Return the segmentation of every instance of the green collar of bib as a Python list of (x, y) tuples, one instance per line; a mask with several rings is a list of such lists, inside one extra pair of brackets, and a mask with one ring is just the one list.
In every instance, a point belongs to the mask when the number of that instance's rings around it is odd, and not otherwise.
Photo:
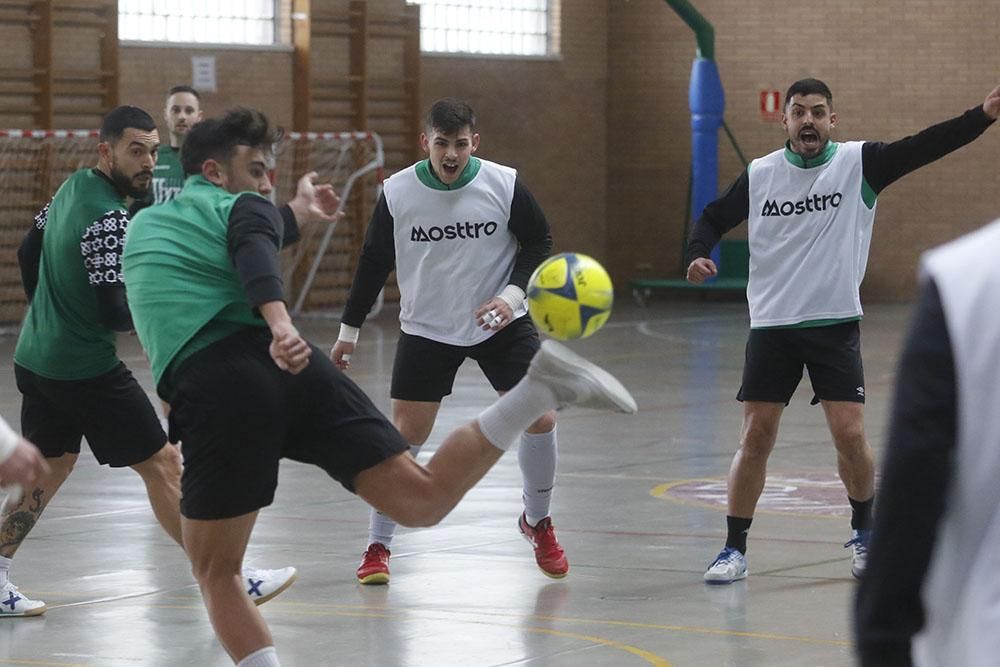
[(786, 160), (793, 165), (797, 167), (806, 169), (822, 165), (830, 161), (838, 149), (839, 144), (828, 140), (826, 145), (823, 151), (815, 157), (806, 159), (791, 150), (789, 141), (786, 141), (784, 155)]
[(415, 168), (416, 174), (421, 183), (430, 188), (444, 191), (460, 189), (473, 180), (476, 176), (481, 167), (481, 162), (478, 157), (472, 156), (466, 166), (459, 178), (453, 183), (449, 185), (442, 182), (434, 173), (431, 167), (429, 159), (424, 160), (418, 163)]

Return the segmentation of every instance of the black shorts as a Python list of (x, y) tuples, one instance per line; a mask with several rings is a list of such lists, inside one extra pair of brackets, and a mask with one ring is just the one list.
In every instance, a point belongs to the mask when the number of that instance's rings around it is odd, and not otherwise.
[(532, 359), (540, 346), (539, 334), (528, 316), (522, 316), (483, 342), (472, 346), (456, 346), (402, 333), (397, 344), (391, 386), (391, 397), (398, 400), (438, 402), (451, 393), (457, 371), (466, 358), (475, 359), (495, 391), (507, 391), (514, 387), (525, 375)]
[(120, 362), (113, 370), (97, 377), (80, 380), (55, 380), (42, 377), (17, 364), (14, 368), (17, 386), (22, 394), (21, 425), (23, 436), (33, 442), (46, 457), (57, 457), (67, 454), (80, 454), (81, 440), (85, 436), (91, 450), (98, 462), (114, 467), (131, 466), (147, 460), (162, 448), (167, 440), (157, 415), (145, 392), (125, 365)]
[(828, 326), (793, 329), (751, 329), (746, 348), (746, 358), (738, 400), (788, 403), (802, 377), (803, 367), (807, 368), (815, 395), (811, 403), (815, 404), (821, 400), (865, 403), (864, 376), (861, 353), (859, 321), (851, 321)]
[(332, 364), (325, 354), (314, 346), (309, 365), (298, 376), (278, 369), (267, 350), (272, 337), (267, 329), (247, 329), (214, 343), (184, 360), (171, 376), (171, 432), (183, 442), (182, 515), (191, 519), (205, 520), (229, 518), (250, 513), (272, 503), (277, 483), (279, 460), (284, 457), (318, 466), (352, 492), (356, 474), (410, 448), (402, 437), (361, 390)]

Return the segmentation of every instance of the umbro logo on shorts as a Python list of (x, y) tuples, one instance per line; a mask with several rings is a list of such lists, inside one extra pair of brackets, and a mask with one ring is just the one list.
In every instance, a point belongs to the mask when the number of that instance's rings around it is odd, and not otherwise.
[(856, 391), (858, 396), (863, 398), (865, 395), (865, 390), (863, 386), (856, 387)]
[(447, 239), (477, 239), (483, 236), (490, 236), (497, 231), (498, 225), (495, 221), (471, 223), (467, 221), (448, 225), (443, 227), (433, 226), (425, 230), (422, 226), (415, 226), (411, 232), (411, 242), (435, 242)]

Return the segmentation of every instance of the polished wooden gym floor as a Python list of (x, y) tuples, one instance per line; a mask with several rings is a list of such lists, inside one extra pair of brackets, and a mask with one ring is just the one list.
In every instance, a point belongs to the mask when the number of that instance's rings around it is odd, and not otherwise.
[[(368, 507), (317, 470), (294, 462), (283, 463), (276, 502), (260, 514), (247, 562), (260, 567), (297, 566), (300, 578), (288, 591), (262, 607), (284, 666), (365, 665), (390, 667), (489, 666), (836, 666), (853, 664), (849, 616), (855, 586), (844, 544), (849, 537), (846, 497), (835, 473), (835, 456), (820, 407), (809, 407), (812, 394), (806, 378), (786, 410), (765, 493), (750, 536), (749, 579), (729, 586), (705, 586), (701, 575), (724, 542), (725, 478), (738, 437), (742, 409), (736, 401), (748, 323), (745, 303), (653, 300), (645, 309), (621, 300), (610, 323), (596, 336), (570, 345), (617, 375), (633, 391), (641, 410), (633, 417), (569, 409), (560, 414), (558, 476), (552, 516), (571, 563), (570, 576), (557, 582), (542, 575), (514, 524), (521, 510), (520, 472), (512, 451), (437, 528), (399, 531), (393, 546), (391, 585), (359, 587), (353, 574), (367, 537)], [(25, 593), (48, 602), (49, 612), (38, 618), (0, 619), (0, 665), (125, 667), (131, 665), (213, 667), (231, 664), (215, 639), (183, 553), (162, 532), (151, 515), (139, 477), (130, 471), (99, 467), (87, 451), (16, 557), (11, 578)], [(896, 358), (910, 309), (901, 305), (871, 305), (861, 326), (868, 394), (867, 432), (878, 453), (884, 440)], [(398, 324), (390, 307), (364, 327), (351, 374), (385, 411)], [(472, 363), (464, 366), (425, 451), (433, 448), (450, 428), (473, 418), (493, 397), (488, 385)], [(1, 412), (16, 423), (19, 403), (11, 365), (14, 338), (2, 338)], [(121, 338), (121, 356), (153, 395), (147, 364), (133, 337)], [(306, 320), (301, 327), (318, 346), (328, 349), (336, 335), (336, 321)]]

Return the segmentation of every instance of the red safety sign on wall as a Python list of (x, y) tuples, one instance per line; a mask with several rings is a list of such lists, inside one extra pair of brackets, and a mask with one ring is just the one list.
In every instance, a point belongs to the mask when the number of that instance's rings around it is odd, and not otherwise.
[(760, 111), (762, 120), (770, 122), (780, 121), (782, 114), (780, 98), (780, 91), (774, 90), (760, 91)]

